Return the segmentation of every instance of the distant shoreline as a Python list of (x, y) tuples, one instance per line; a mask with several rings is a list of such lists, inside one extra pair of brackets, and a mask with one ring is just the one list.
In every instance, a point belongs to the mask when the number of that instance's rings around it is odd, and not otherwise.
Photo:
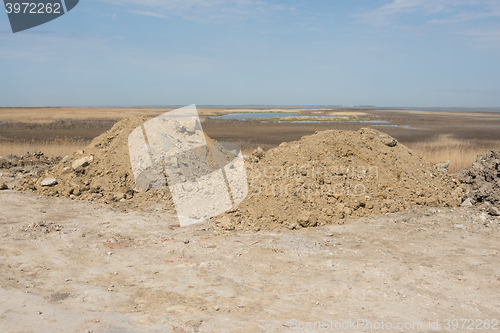
[[(330, 105), (196, 105), (198, 109), (208, 109), (247, 110), (271, 111), (282, 110), (331, 110), (338, 111), (342, 110), (351, 111), (359, 110), (366, 111), (387, 111), (391, 112), (398, 111), (449, 112), (475, 112), (473, 113), (487, 112), (500, 113), (500, 107), (380, 107), (368, 105), (352, 106)], [(111, 110), (115, 109), (126, 110), (151, 110), (166, 109), (168, 110), (185, 107), (187, 105), (153, 105), (151, 106), (64, 106), (49, 106), (27, 107), (0, 107), (0, 110), (13, 109), (90, 109), (104, 109)]]

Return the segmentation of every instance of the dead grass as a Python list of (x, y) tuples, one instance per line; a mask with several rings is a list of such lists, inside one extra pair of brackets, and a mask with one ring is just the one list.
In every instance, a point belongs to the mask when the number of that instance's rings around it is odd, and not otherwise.
[(0, 122), (19, 122), (31, 124), (48, 124), (52, 122), (65, 119), (70, 120), (108, 119), (112, 119), (116, 120), (131, 117), (141, 117), (139, 116), (149, 117), (156, 116), (172, 109), (121, 108), (0, 108)]
[(407, 146), (414, 151), (419, 153), (424, 159), (432, 163), (439, 163), (447, 161), (450, 161), (449, 173), (454, 173), (464, 168), (470, 167), (477, 157), (477, 155), (487, 153), (493, 150), (500, 150), (500, 141), (486, 140), (466, 140), (454, 138), (453, 135), (441, 135), (431, 140), (408, 143)]
[(75, 140), (64, 138), (65, 139), (56, 138), (45, 141), (34, 141), (36, 140), (28, 141), (0, 141), (0, 156), (12, 155), (19, 156), (23, 155), (28, 152), (42, 151), (47, 157), (65, 156), (73, 153), (78, 150), (84, 149), (89, 143), (87, 140)]

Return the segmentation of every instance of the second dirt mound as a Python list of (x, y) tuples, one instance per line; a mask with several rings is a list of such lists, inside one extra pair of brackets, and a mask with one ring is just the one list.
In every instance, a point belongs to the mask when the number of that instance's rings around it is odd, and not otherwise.
[(438, 207), (449, 206), (454, 207), (460, 205), (464, 192), (459, 182), (443, 172), (438, 171), (435, 166), (427, 162), (391, 137), (372, 129), (365, 129), (356, 132), (348, 131), (326, 131), (303, 137), (300, 141), (285, 143), (265, 153), (260, 149), (253, 153), (248, 166), (249, 193), (246, 199), (236, 209), (216, 218), (216, 223), (226, 229), (249, 229), (253, 230), (268, 229), (285, 226), (291, 229), (334, 223), (343, 223), (344, 219), (400, 211), (415, 205), (425, 205)]

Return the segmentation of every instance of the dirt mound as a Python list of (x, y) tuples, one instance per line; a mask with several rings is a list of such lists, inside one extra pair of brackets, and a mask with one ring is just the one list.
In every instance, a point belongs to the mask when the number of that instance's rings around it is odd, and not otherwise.
[(33, 153), (27, 153), (19, 157), (11, 155), (0, 157), (0, 169), (14, 169), (18, 168), (28, 169), (24, 167), (34, 166), (38, 166), (42, 168), (47, 166), (51, 166), (59, 162), (62, 159), (58, 157), (54, 158), (50, 158), (46, 156), (40, 151), (36, 151)]
[(291, 229), (343, 222), (347, 218), (373, 215), (400, 211), (413, 205), (425, 205), (437, 207), (449, 206), (454, 207), (460, 205), (463, 192), (461, 184), (399, 143), (394, 139), (378, 131), (364, 128), (359, 131), (326, 131), (303, 137), (300, 141), (285, 143), (265, 153), (261, 150), (256, 150), (250, 159), (247, 170), (249, 185), (248, 197), (234, 210), (214, 219), (218, 225), (226, 229), (249, 230), (272, 229), (281, 226), (285, 226)]
[(33, 153), (27, 153), (19, 157), (11, 155), (0, 157), (0, 190), (11, 188), (17, 188), (27, 178), (34, 177), (38, 177), (38, 175), (42, 174), (52, 166), (57, 164), (61, 159), (60, 157), (52, 158), (47, 157), (42, 152), (36, 151)]
[(459, 180), (469, 188), (465, 195), (463, 205), (479, 205), (484, 207), (491, 215), (500, 216), (500, 151), (492, 151), (488, 154), (483, 154), (479, 155), (471, 167), (461, 171)]
[[(267, 152), (258, 149), (246, 162), (249, 190), (247, 197), (236, 209), (213, 219), (225, 229), (272, 229), (285, 226), (292, 229), (334, 223), (343, 223), (344, 219), (400, 211), (413, 205), (444, 206), (459, 206), (464, 193), (460, 183), (421, 158), (389, 136), (372, 129), (363, 129), (357, 132), (347, 131), (327, 131), (304, 137), (300, 141), (285, 143)], [(65, 157), (43, 175), (26, 180), (23, 186), (45, 195), (68, 197), (120, 205), (126, 208), (147, 207), (151, 203), (161, 203), (163, 207), (174, 210), (173, 201), (169, 190), (141, 190), (136, 187), (131, 167), (128, 149), (128, 138), (130, 133), (148, 119), (142, 118), (131, 118), (117, 122), (109, 131), (98, 137), (84, 150)]]
[(46, 171), (44, 175), (27, 180), (24, 185), (24, 189), (31, 189), (45, 195), (54, 196), (63, 196), (78, 199), (103, 202), (108, 204), (121, 203), (128, 208), (133, 208), (141, 205), (146, 202), (164, 202), (166, 208), (172, 208), (172, 201), (168, 190), (153, 190), (141, 191), (136, 188), (129, 157), (128, 146), (128, 137), (130, 133), (148, 119), (140, 117), (122, 120), (116, 123), (110, 130), (95, 138), (88, 147), (65, 157), (56, 165)]

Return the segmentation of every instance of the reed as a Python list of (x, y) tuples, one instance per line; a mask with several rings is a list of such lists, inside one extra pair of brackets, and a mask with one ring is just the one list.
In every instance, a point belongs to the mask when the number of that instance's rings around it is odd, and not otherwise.
[(422, 156), (422, 158), (432, 163), (439, 163), (447, 161), (450, 161), (449, 173), (454, 173), (460, 170), (471, 166), (479, 154), (484, 154), (489, 152), (492, 150), (500, 150), (500, 141), (490, 140), (470, 140), (458, 139), (448, 134), (446, 135), (440, 135), (432, 139), (407, 143), (408, 147)]
[(0, 141), (0, 156), (12, 155), (19, 156), (23, 155), (28, 152), (31, 153), (35, 151), (41, 151), (48, 157), (52, 157), (69, 155), (78, 150), (85, 148), (90, 143), (85, 140), (77, 140), (65, 138), (55, 138), (43, 141), (34, 141), (36, 140), (28, 141), (4, 140)]

